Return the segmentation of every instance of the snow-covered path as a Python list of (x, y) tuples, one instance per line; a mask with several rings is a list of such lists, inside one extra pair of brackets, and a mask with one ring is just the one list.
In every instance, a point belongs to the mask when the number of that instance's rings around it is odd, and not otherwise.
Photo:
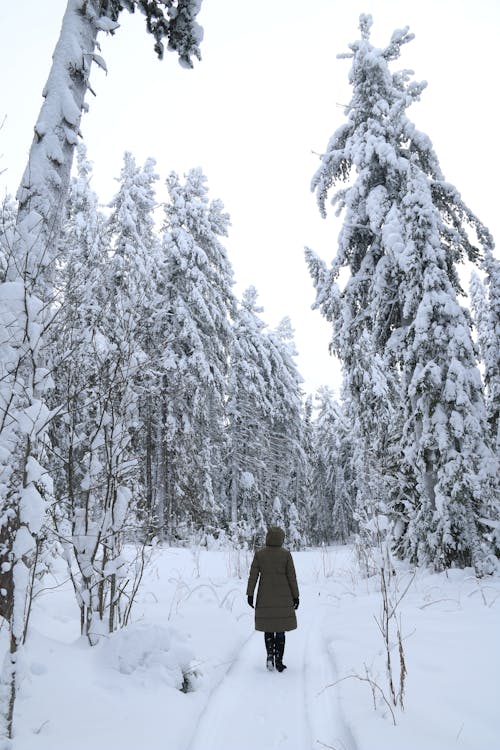
[[(408, 674), (404, 697), (405, 710), (394, 708), (396, 726), (379, 691), (375, 706), (370, 687), (361, 680), (368, 672), (389, 697), (383, 642), (374, 618), (380, 616), (381, 599), (378, 575), (367, 578), (359, 572), (351, 547), (294, 552), (301, 596), (297, 630), (287, 634), (284, 674), (266, 672), (263, 634), (253, 631), (253, 612), (246, 604), (245, 587), (251, 556), (233, 550), (159, 549), (149, 564), (134, 613), (134, 622), (91, 648), (79, 635), (79, 612), (63, 567), (59, 573), (62, 584), (55, 589), (50, 576), (47, 588), (35, 599), (32, 630), (24, 655), (24, 672), (15, 714), (16, 736), (11, 750), (139, 750), (323, 750), (497, 750), (500, 733), (498, 698), (500, 607), (500, 577), (477, 581), (471, 571), (451, 570), (438, 575), (399, 564), (391, 582), (392, 597), (399, 597), (412, 579), (413, 584), (399, 606)], [(180, 691), (183, 664), (192, 678), (189, 692)], [(395, 649), (393, 663), (397, 682), (399, 658)], [(7, 641), (0, 627), (0, 645)]]
[(267, 671), (265, 665), (265, 651), (262, 633), (254, 633), (244, 645), (223, 679), (211, 695), (188, 749), (194, 750), (254, 750), (259, 747), (268, 750), (316, 750), (321, 747), (341, 747), (347, 750), (356, 750), (350, 734), (335, 707), (335, 703), (323, 688), (335, 678), (322, 632), (322, 620), (325, 613), (313, 592), (309, 591), (302, 601), (298, 616), (299, 629), (288, 634), (284, 659), (287, 669), (282, 673)]

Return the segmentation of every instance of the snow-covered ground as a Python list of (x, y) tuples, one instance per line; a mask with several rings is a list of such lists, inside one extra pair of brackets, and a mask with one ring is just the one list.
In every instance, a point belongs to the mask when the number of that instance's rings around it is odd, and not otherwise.
[(500, 715), (498, 697), (500, 666), (500, 578), (478, 581), (469, 570), (437, 575), (397, 564), (388, 582), (389, 599), (394, 603), (404, 594), (389, 624), (395, 691), (399, 691), (399, 653), (395, 637), (396, 615), (400, 621), (407, 672), (403, 709), (392, 705), (387, 678), (385, 644), (376, 621), (381, 615), (380, 576), (363, 577), (350, 546), (294, 553), (301, 594), (297, 631), (288, 634), (284, 661), (289, 668), (282, 674), (266, 672), (263, 636), (253, 631), (253, 612), (246, 603), (245, 590), (250, 554), (226, 550), (166, 549), (154, 551), (130, 626), (91, 649), (79, 636), (78, 612), (69, 583), (45, 591), (36, 598), (20, 696), (17, 703), (14, 750), (269, 750), (423, 750), (496, 750), (500, 745)]

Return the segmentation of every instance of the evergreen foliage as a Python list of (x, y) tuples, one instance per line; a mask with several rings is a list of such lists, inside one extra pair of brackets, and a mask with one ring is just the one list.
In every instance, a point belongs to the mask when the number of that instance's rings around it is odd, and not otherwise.
[(341, 407), (335, 400), (330, 389), (323, 387), (317, 392), (317, 417), (313, 424), (312, 435), (312, 479), (311, 536), (316, 544), (337, 541), (345, 543), (355, 529), (353, 500), (354, 496), (354, 488), (351, 481), (352, 474), (351, 459), (352, 440), (348, 420)]
[(164, 228), (165, 280), (164, 313), (167, 317), (168, 336), (162, 356), (166, 366), (164, 402), (166, 420), (162, 427), (165, 432), (166, 470), (168, 474), (166, 494), (169, 536), (173, 535), (177, 522), (182, 516), (199, 528), (215, 531), (221, 510), (224, 443), (222, 437), (225, 414), (225, 400), (229, 353), (233, 336), (231, 322), (234, 315), (235, 302), (232, 291), (232, 270), (220, 238), (227, 235), (229, 220), (220, 201), (209, 201), (205, 177), (200, 169), (193, 169), (186, 176), (184, 185), (173, 172), (167, 180), (169, 200), (165, 207), (165, 223)]
[(486, 403), (492, 446), (498, 455), (500, 451), (500, 263), (491, 250), (486, 250), (482, 265), (486, 273), (484, 286), (476, 273), (472, 275), (471, 284), (471, 302), (478, 334), (478, 342), (484, 367), (484, 378), (486, 394)]
[(257, 291), (251, 286), (244, 294), (236, 316), (229, 378), (228, 409), (231, 461), (231, 520), (233, 524), (241, 521), (250, 528), (263, 528), (266, 524), (282, 522), (288, 530), (293, 530), (293, 539), (298, 541), (303, 530), (298, 520), (307, 504), (306, 492), (308, 473), (303, 444), (303, 409), (299, 375), (294, 361), (295, 351), (292, 328), (288, 319), (283, 320), (275, 331), (266, 331), (266, 325), (258, 315), (263, 311), (257, 304)]
[[(312, 182), (322, 216), (330, 189), (340, 183), (349, 183), (335, 192), (331, 203), (345, 214), (336, 257), (330, 270), (309, 250), (307, 260), (317, 291), (317, 305), (333, 324), (332, 346), (344, 365), (347, 393), (363, 438), (367, 434), (364, 423), (381, 419), (369, 394), (371, 378), (364, 362), (380, 357), (381, 370), (393, 369), (389, 379), (398, 385), (399, 395), (397, 407), (403, 461), (399, 462), (406, 479), (404, 496), (392, 498), (388, 511), (397, 530), (397, 549), (404, 555), (439, 568), (453, 564), (474, 565), (479, 572), (490, 569), (487, 527), (498, 517), (496, 460), (488, 446), (483, 392), (471, 337), (469, 316), (456, 298), (462, 293), (456, 264), (466, 258), (476, 263), (482, 251), (489, 258), (493, 242), (487, 230), (462, 201), (456, 188), (446, 183), (428, 137), (417, 130), (406, 114), (406, 109), (419, 98), (426, 84), (413, 82), (408, 71), (392, 73), (389, 67), (412, 37), (407, 28), (395, 31), (387, 48), (378, 49), (370, 43), (371, 16), (360, 18), (361, 39), (350, 45), (351, 72), (352, 100), (346, 110), (348, 121), (334, 133)], [(388, 437), (383, 430), (370, 437), (370, 452), (379, 456)], [(342, 290), (336, 282), (342, 267), (349, 267), (350, 277)], [(362, 465), (368, 465), (368, 448), (365, 444)], [(470, 230), (476, 234), (477, 247), (469, 238)], [(364, 351), (360, 358), (359, 341)]]

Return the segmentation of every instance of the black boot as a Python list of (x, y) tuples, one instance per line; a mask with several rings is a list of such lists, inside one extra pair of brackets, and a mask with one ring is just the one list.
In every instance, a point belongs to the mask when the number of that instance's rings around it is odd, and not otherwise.
[(284, 654), (285, 644), (285, 632), (278, 632), (275, 636), (275, 666), (278, 672), (282, 672), (287, 667), (283, 663), (282, 659)]
[(273, 671), (274, 669), (275, 640), (274, 633), (270, 632), (266, 632), (264, 637), (267, 655), (266, 666), (269, 671)]

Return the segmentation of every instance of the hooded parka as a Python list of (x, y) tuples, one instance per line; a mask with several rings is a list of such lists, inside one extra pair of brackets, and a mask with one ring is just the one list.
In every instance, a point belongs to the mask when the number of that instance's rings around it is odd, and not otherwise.
[(299, 599), (299, 592), (293, 560), (290, 552), (282, 546), (286, 535), (280, 527), (271, 527), (268, 531), (266, 538), (266, 546), (255, 553), (250, 571), (247, 589), (247, 596), (253, 596), (258, 579), (259, 584), (255, 607), (255, 630), (265, 632), (274, 632), (289, 631), (297, 628), (296, 614), (293, 605), (293, 599)]

